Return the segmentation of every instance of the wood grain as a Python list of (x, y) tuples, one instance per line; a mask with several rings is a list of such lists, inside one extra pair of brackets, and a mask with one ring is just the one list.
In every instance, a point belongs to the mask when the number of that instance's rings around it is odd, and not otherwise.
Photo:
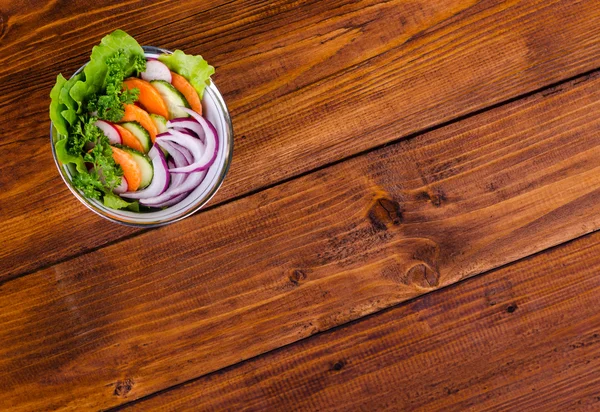
[(0, 405), (21, 409), (90, 408), (99, 409), (115, 406), (274, 349), (598, 229), (600, 225), (600, 138), (600, 78), (595, 75), (493, 110), (427, 134), (380, 149), (211, 210), (175, 225), (161, 228), (0, 285)]
[(600, 10), (595, 2), (422, 0), (412, 2), (340, 1), (255, 2), (251, 1), (174, 2), (106, 2), (86, 13), (81, 2), (51, 2), (40, 8), (34, 3), (9, 2), (1, 5), (0, 110), (0, 132), (3, 138), (0, 154), (0, 201), (1, 219), (0, 278), (5, 280), (109, 244), (138, 232), (102, 221), (79, 204), (66, 190), (55, 169), (48, 145), (46, 116), (48, 92), (58, 71), (70, 74), (85, 61), (90, 48), (104, 33), (121, 26), (142, 42), (200, 53), (217, 66), (216, 80), (232, 110), (237, 138), (234, 161), (226, 183), (212, 204), (221, 203), (352, 155), (540, 87), (595, 68), (600, 48)]
[(150, 398), (124, 409), (173, 411), (198, 410), (316, 410), (322, 411), (361, 410), (461, 411), (469, 410), (560, 411), (600, 409), (600, 316), (598, 309), (600, 296), (600, 233), (595, 234), (438, 292), (431, 293), (409, 303), (345, 327), (318, 335), (279, 350)]

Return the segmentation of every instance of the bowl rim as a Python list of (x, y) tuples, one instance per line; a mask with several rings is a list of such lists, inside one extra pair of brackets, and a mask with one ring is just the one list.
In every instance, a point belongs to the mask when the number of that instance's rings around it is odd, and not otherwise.
[[(69, 175), (65, 169), (67, 166), (63, 164), (58, 160), (55, 148), (54, 134), (55, 130), (52, 121), (50, 123), (50, 141), (55, 164), (64, 183), (78, 200), (91, 211), (104, 218), (112, 222), (132, 227), (142, 227), (147, 228), (158, 227), (177, 222), (190, 216), (198, 211), (211, 200), (222, 185), (228, 172), (232, 162), (234, 147), (234, 134), (232, 120), (227, 106), (223, 97), (215, 84), (211, 79), (205, 90), (210, 94), (216, 104), (219, 108), (223, 118), (226, 131), (223, 140), (227, 140), (229, 150), (225, 157), (223, 167), (218, 176), (217, 182), (206, 194), (190, 205), (190, 207), (171, 217), (147, 222), (139, 222), (132, 218), (107, 215), (104, 211), (100, 209), (89, 199), (72, 186)], [(146, 55), (151, 54), (172, 54), (172, 51), (154, 46), (142, 46)], [(77, 70), (73, 74), (70, 78), (77, 75), (87, 66), (87, 62)]]

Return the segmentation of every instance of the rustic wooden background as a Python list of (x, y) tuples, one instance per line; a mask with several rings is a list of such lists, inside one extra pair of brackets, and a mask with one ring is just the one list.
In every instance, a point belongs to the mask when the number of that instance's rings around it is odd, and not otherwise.
[[(0, 408), (18, 410), (92, 409), (173, 410), (354, 410), (361, 409), (448, 410), (600, 410), (600, 234), (600, 145), (600, 4), (599, 0), (227, 1), (45, 1), (5, 0), (0, 3), (0, 279)], [(124, 29), (142, 44), (201, 54), (218, 69), (214, 79), (230, 107), (236, 136), (234, 162), (223, 187), (205, 210), (181, 222), (160, 229), (140, 230), (109, 223), (88, 211), (67, 190), (56, 171), (49, 146), (48, 94), (59, 71), (68, 77), (87, 60), (92, 46), (116, 27)]]

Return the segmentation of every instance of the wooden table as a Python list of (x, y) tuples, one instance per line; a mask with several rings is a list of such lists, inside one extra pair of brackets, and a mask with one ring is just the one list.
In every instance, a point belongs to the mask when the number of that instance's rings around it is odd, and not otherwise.
[[(0, 9), (0, 409), (25, 410), (293, 410), (557, 410), (600, 410), (600, 232), (600, 155), (600, 0), (230, 1), (124, 1), (64, 2), (7, 0)], [(48, 95), (58, 73), (70, 75), (87, 60), (92, 46), (114, 28), (123, 28), (142, 43), (201, 54), (218, 69), (214, 77), (229, 106), (235, 129), (235, 157), (224, 186), (206, 209), (179, 223), (150, 231), (112, 224), (91, 213), (72, 196), (56, 172), (49, 145)]]

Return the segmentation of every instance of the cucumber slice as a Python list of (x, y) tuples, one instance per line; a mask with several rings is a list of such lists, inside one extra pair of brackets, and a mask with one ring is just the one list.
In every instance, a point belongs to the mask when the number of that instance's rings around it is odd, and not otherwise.
[(163, 133), (167, 131), (167, 120), (163, 117), (159, 115), (155, 114), (150, 114), (150, 116), (152, 120), (156, 126), (158, 131), (158, 133)]
[(170, 119), (184, 117), (189, 117), (189, 114), (179, 108), (179, 106), (183, 106), (187, 108), (191, 108), (189, 104), (182, 94), (169, 83), (163, 80), (156, 80), (149, 83), (157, 90), (164, 100), (167, 105)]
[(147, 187), (151, 183), (154, 173), (153, 166), (151, 161), (148, 156), (128, 147), (124, 146), (118, 146), (123, 150), (130, 154), (134, 160), (140, 168), (141, 172), (141, 181), (138, 190)]
[(146, 154), (149, 151), (152, 145), (151, 138), (149, 134), (139, 123), (135, 122), (125, 122), (120, 125), (131, 132), (140, 142)]

